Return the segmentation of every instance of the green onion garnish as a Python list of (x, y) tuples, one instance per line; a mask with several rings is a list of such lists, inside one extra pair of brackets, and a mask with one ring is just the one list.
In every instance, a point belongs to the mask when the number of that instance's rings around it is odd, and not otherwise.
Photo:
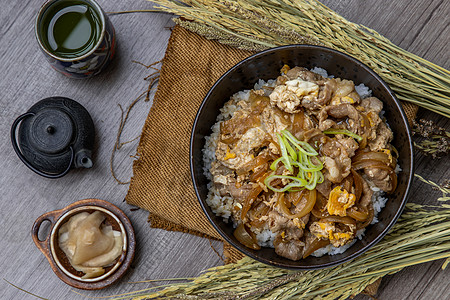
[(322, 132), (325, 134), (342, 134), (347, 135), (355, 139), (359, 142), (361, 142), (363, 138), (360, 136), (348, 130), (342, 129), (329, 129)]
[[(282, 130), (281, 135), (277, 134), (278, 141), (280, 146), (282, 156), (273, 162), (270, 167), (270, 169), (275, 171), (264, 180), (265, 185), (270, 189), (276, 192), (283, 192), (287, 191), (291, 192), (301, 190), (305, 188), (311, 190), (315, 188), (318, 183), (322, 183), (324, 179), (322, 172), (323, 164), (317, 157), (318, 153), (312, 146), (305, 142), (297, 140), (288, 130)], [(276, 175), (275, 172), (280, 162), (282, 162), (286, 169), (292, 174), (294, 174), (294, 167), (298, 168), (298, 172), (297, 176), (283, 175)], [(282, 188), (277, 188), (271, 185), (271, 182), (276, 179), (280, 179), (287, 180), (289, 183)]]

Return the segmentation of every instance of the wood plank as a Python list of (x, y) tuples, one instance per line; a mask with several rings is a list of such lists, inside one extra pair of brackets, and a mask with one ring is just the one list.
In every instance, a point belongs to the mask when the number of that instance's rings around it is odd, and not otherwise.
[[(109, 161), (121, 114), (118, 104), (125, 108), (148, 86), (143, 79), (150, 72), (131, 60), (136, 60), (148, 64), (162, 59), (170, 34), (171, 16), (166, 14), (130, 14), (109, 16), (116, 29), (118, 41), (118, 55), (106, 72), (86, 81), (70, 80), (53, 71), (48, 65), (39, 51), (33, 32), (34, 19), (40, 5), (39, 1), (21, 1), (4, 4), (0, 13), (0, 74), (4, 75), (0, 83), (0, 134), (4, 139), (0, 146), (0, 226), (2, 230), (0, 234), (0, 275), (7, 280), (25, 289), (50, 299), (82, 299), (71, 288), (60, 281), (53, 273), (44, 257), (35, 246), (30, 236), (30, 229), (34, 220), (45, 212), (61, 208), (79, 199), (97, 197), (110, 201), (124, 210), (130, 218), (134, 226), (138, 243), (133, 267), (119, 283), (105, 290), (82, 293), (96, 297), (132, 291), (153, 286), (149, 283), (131, 284), (127, 282), (148, 279), (197, 276), (202, 270), (222, 263), (212, 248), (208, 240), (186, 234), (148, 228), (146, 211), (130, 211), (131, 207), (122, 201), (129, 186), (118, 185), (110, 175)], [(48, 180), (35, 175), (22, 164), (14, 153), (9, 141), (10, 126), (15, 118), (40, 99), (56, 95), (71, 97), (84, 105), (93, 116), (97, 135), (96, 142), (95, 165), (92, 170), (75, 170), (59, 180)], [(401, 46), (442, 66), (449, 68), (449, 26), (450, 2), (437, 0), (399, 1), (377, 0), (325, 0), (325, 4), (351, 20), (371, 27)], [(440, 270), (441, 261), (408, 268), (384, 279), (377, 295), (379, 299), (439, 299), (450, 294), (449, 272)], [(416, 172), (438, 183), (449, 177), (448, 160), (434, 160), (418, 153)], [(132, 111), (122, 141), (130, 140), (139, 135), (152, 103), (140, 102)], [(132, 174), (131, 166), (137, 141), (124, 146), (116, 155), (115, 164), (118, 176), (126, 181)], [(97, 0), (106, 11), (151, 8), (150, 2), (133, 0), (116, 1)], [(410, 201), (429, 204), (430, 198), (435, 199), (440, 193), (417, 181), (413, 187)], [(0, 280), (0, 299), (35, 299)], [(431, 113), (422, 111), (421, 116), (435, 120), (450, 131), (450, 121)], [(213, 240), (211, 245), (221, 253), (221, 243)]]

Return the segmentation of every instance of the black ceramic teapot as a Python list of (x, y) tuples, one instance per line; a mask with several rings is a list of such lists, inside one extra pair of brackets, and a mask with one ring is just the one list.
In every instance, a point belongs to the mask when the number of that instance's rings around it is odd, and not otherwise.
[[(17, 118), (14, 122), (11, 128), (11, 139), (14, 150), (24, 164), (36, 173), (47, 178), (58, 178), (67, 174), (72, 167), (79, 168), (79, 167), (88, 168), (92, 167), (92, 153), (95, 135), (94, 125), (91, 117), (88, 112), (82, 105), (75, 101), (64, 97), (51, 97), (42, 100), (33, 105), (28, 111)], [(16, 128), (20, 123), (20, 125), (16, 138)]]

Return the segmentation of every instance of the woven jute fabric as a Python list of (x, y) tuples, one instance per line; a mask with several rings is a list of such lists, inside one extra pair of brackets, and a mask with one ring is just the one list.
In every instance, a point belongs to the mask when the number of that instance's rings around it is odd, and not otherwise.
[[(133, 175), (126, 199), (127, 203), (141, 207), (149, 211), (149, 220), (152, 227), (184, 232), (215, 239), (221, 240), (221, 237), (210, 224), (204, 214), (195, 195), (190, 175), (189, 162), (189, 142), (192, 125), (199, 106), (207, 92), (219, 77), (235, 64), (254, 53), (226, 46), (214, 41), (208, 40), (179, 26), (174, 27), (163, 62), (161, 70), (159, 83), (152, 107), (145, 123), (137, 150), (138, 159), (133, 163)], [(224, 254), (226, 263), (235, 262), (244, 255), (228, 244), (224, 242)], [(417, 106), (408, 104), (404, 107), (409, 120), (413, 120), (417, 111)]]
[(133, 174), (126, 200), (130, 204), (146, 209), (150, 212), (149, 219), (152, 227), (174, 230), (220, 239), (221, 237), (208, 221), (201, 208), (195, 194), (190, 176), (189, 161), (189, 142), (192, 125), (197, 111), (202, 100), (216, 80), (233, 65), (252, 54), (252, 52), (244, 51), (222, 45), (216, 42), (207, 40), (178, 26), (174, 27), (168, 46), (161, 69), (158, 89), (155, 95), (154, 102), (145, 123), (137, 150), (138, 159), (133, 163)]
[(405, 102), (401, 102), (401, 104), (405, 112), (405, 114), (407, 118), (410, 125), (411, 127), (412, 125), (412, 123), (416, 116), (419, 108), (417, 105), (410, 103)]

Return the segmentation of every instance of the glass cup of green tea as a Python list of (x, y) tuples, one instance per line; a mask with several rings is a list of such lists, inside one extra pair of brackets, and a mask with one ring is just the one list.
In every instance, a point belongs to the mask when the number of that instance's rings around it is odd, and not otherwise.
[(35, 32), (38, 43), (41, 49), (54, 69), (70, 78), (75, 78), (79, 79), (91, 77), (99, 73), (104, 69), (114, 56), (116, 40), (115, 37), (115, 31), (110, 21), (100, 6), (94, 0), (48, 0), (42, 6), (36, 19)]

